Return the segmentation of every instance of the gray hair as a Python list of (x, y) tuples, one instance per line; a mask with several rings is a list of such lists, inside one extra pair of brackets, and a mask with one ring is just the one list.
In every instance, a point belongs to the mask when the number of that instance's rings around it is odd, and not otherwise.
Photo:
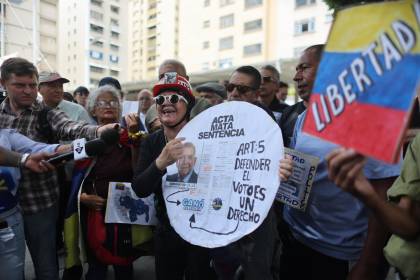
[(121, 118), (121, 114), (122, 110), (120, 94), (116, 88), (110, 85), (105, 85), (96, 89), (89, 94), (87, 99), (86, 108), (88, 112), (91, 116), (93, 116), (93, 112), (95, 108), (96, 103), (99, 96), (104, 93), (110, 93), (117, 101), (118, 99), (119, 107), (119, 118)]

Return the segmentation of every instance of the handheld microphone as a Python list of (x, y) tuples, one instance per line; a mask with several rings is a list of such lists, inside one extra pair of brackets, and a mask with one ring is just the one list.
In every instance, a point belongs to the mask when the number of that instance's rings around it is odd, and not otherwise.
[[(88, 157), (101, 155), (105, 150), (107, 145), (105, 141), (101, 139), (95, 139), (85, 143), (84, 150), (85, 148), (85, 152)], [(69, 161), (75, 160), (74, 150), (51, 158), (46, 161), (54, 165), (57, 165), (65, 163)]]

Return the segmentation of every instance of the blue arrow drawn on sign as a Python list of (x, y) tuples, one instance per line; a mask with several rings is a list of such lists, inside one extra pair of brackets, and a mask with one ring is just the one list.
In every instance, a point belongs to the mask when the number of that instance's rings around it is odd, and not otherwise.
[(170, 196), (171, 198), (171, 196), (176, 194), (179, 193), (189, 191), (189, 189), (185, 189), (187, 190), (183, 190), (175, 192), (171, 194), (166, 197), (166, 201), (169, 203), (173, 203), (177, 205), (178, 206), (180, 204), (182, 203), (178, 200), (174, 201), (170, 200), (168, 200)]
[(238, 229), (239, 223), (239, 219), (237, 220), (237, 224), (235, 228), (232, 231), (225, 233), (211, 231), (200, 227), (196, 227), (191, 224), (194, 223), (195, 223), (195, 216), (193, 213), (192, 215), (189, 219), (190, 223), (190, 228), (193, 229), (199, 229), (212, 234), (221, 235), (229, 235), (233, 233)]

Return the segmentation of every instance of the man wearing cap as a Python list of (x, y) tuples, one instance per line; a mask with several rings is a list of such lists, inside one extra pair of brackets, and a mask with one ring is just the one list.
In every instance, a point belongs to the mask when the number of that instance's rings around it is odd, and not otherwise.
[(64, 95), (63, 84), (69, 82), (69, 80), (60, 76), (58, 72), (48, 72), (44, 71), (39, 74), (39, 81), (38, 92), (43, 96), (43, 101), (48, 107), (52, 108), (56, 108), (66, 113), (68, 117), (72, 120), (77, 121), (83, 121), (89, 123), (93, 122), (92, 121), (87, 112), (82, 106), (75, 103), (64, 100)]
[[(38, 90), (43, 98), (43, 103), (52, 109), (56, 108), (64, 112), (71, 120), (79, 122), (93, 123), (92, 119), (84, 108), (80, 105), (64, 100), (64, 95), (63, 84), (69, 82), (69, 80), (60, 76), (60, 73), (44, 71), (39, 74), (39, 83)], [(57, 168), (58, 180), (60, 188), (59, 207), (59, 214), (57, 224), (57, 245), (58, 249), (62, 249), (64, 245), (62, 235), (64, 223), (64, 217), (71, 184), (73, 168), (73, 162), (70, 162)]]
[(210, 104), (215, 105), (222, 103), (227, 97), (226, 93), (226, 89), (221, 85), (217, 83), (211, 82), (210, 82), (197, 86), (196, 91), (201, 95), (199, 96), (207, 100)]
[(156, 197), (156, 209), (159, 222), (155, 231), (155, 268), (157, 280), (180, 280), (185, 279), (194, 280), (217, 279), (210, 267), (209, 249), (190, 244), (182, 239), (175, 231), (170, 224), (161, 188), (162, 178), (166, 173), (166, 168), (181, 158), (183, 154), (183, 139), (175, 137), (183, 127), (187, 124), (191, 110), (195, 103), (191, 87), (187, 79), (174, 72), (166, 72), (153, 89), (157, 109), (157, 113), (162, 125), (161, 129), (149, 135), (141, 144), (138, 165), (132, 182), (132, 186), (137, 195), (141, 197), (146, 197), (153, 193)]
[[(12, 128), (35, 141), (48, 143), (52, 137), (57, 140), (70, 140), (83, 137), (90, 139), (96, 138), (105, 130), (115, 126), (115, 124), (100, 127), (77, 122), (70, 120), (63, 111), (55, 109), (47, 109), (45, 105), (37, 101), (38, 80), (39, 76), (36, 67), (26, 59), (15, 57), (4, 61), (1, 66), (0, 82), (7, 92), (7, 97), (0, 107), (0, 128)], [(22, 169), (22, 178), (19, 183), (19, 203), (23, 212), (26, 241), (33, 260), (37, 279), (58, 279), (58, 273), (57, 259), (55, 242), (56, 238), (55, 228), (58, 211), (57, 203), (59, 195), (57, 176), (56, 172), (49, 172), (38, 174)], [(42, 115), (46, 117), (44, 121)]]

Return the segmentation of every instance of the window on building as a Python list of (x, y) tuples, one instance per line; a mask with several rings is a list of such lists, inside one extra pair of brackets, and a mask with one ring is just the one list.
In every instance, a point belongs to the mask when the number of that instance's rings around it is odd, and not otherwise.
[(91, 50), (90, 53), (90, 57), (97, 60), (102, 60), (103, 58), (103, 53), (98, 51), (95, 51)]
[(116, 55), (109, 55), (110, 62), (114, 63), (118, 63), (119, 59), (120, 58)]
[(204, 0), (204, 7), (208, 7), (210, 4), (210, 0)]
[(234, 25), (234, 14), (231, 14), (227, 15), (220, 17), (220, 23), (219, 27), (221, 28), (225, 28), (230, 27)]
[(98, 73), (102, 73), (104, 72), (104, 68), (96, 66), (90, 65), (90, 67), (89, 67), (91, 72)]
[(119, 7), (112, 5), (110, 7), (111, 12), (118, 14), (119, 12)]
[(111, 18), (110, 21), (111, 26), (115, 26), (118, 27), (119, 25), (119, 21), (116, 19)]
[(91, 18), (98, 20), (102, 20), (103, 18), (103, 14), (99, 12), (92, 10), (90, 10), (90, 14)]
[(103, 46), (104, 43), (101, 41), (91, 38), (90, 41), (92, 46), (100, 47), (104, 47)]
[(90, 3), (95, 6), (102, 7), (102, 2), (104, 1), (100, 0), (91, 0)]
[(244, 32), (248, 32), (257, 31), (262, 29), (262, 19), (258, 19), (256, 20), (249, 21), (245, 23), (244, 24)]
[(247, 9), (262, 5), (263, 1), (261, 0), (245, 0), (245, 9)]
[(295, 0), (295, 6), (296, 8), (309, 5), (314, 4), (316, 4), (316, 0)]
[(111, 37), (117, 39), (119, 38), (119, 32), (113, 31), (111, 31)]
[(243, 50), (244, 56), (248, 56), (261, 54), (262, 50), (262, 44), (260, 43), (256, 44), (255, 44), (244, 46)]
[(208, 49), (209, 47), (209, 41), (204, 41), (203, 44), (203, 49)]
[(119, 50), (119, 46), (115, 44), (110, 44), (110, 49), (114, 51), (118, 51)]
[(222, 7), (233, 4), (234, 2), (234, 0), (219, 0), (220, 2), (220, 7)]
[(92, 79), (90, 79), (90, 84), (91, 84), (95, 87), (99, 84), (99, 80), (95, 79), (90, 78)]
[(4, 10), (4, 16), (6, 16), (6, 9), (7, 11), (6, 5), (8, 5), (4, 3), (0, 3), (0, 12), (3, 12)]
[(233, 59), (231, 58), (227, 58), (219, 60), (218, 64), (219, 68), (223, 69), (230, 68), (233, 66)]
[(295, 22), (295, 35), (298, 35), (306, 33), (315, 32), (315, 18), (309, 18), (311, 19), (300, 20), (302, 21)]
[(207, 20), (203, 22), (203, 28), (207, 28), (210, 27), (210, 20)]
[(233, 36), (229, 36), (231, 37), (225, 37), (220, 39), (219, 42), (219, 50), (223, 50), (232, 49), (233, 47)]
[(330, 13), (326, 14), (325, 21), (325, 23), (331, 23), (333, 20), (333, 14), (332, 12), (328, 12)]
[(119, 71), (115, 70), (110, 70), (110, 75), (114, 77), (118, 78), (119, 74)]
[(90, 30), (94, 32), (96, 32), (102, 34), (103, 34), (103, 32), (104, 28), (98, 25), (92, 24), (91, 22), (90, 26)]

